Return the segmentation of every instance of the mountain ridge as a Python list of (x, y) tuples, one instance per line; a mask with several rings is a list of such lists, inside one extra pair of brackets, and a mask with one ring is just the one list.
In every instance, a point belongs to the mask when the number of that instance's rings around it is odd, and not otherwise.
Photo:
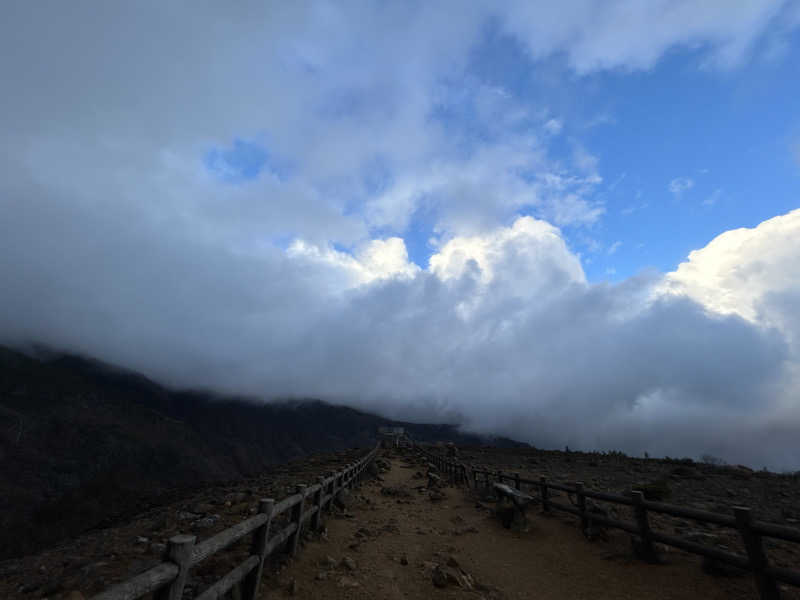
[(146, 507), (197, 486), (257, 476), (271, 466), (317, 453), (374, 445), (380, 425), (404, 426), (414, 438), (426, 441), (450, 441), (465, 444), (523, 445), (504, 438), (487, 438), (458, 431), (454, 425), (427, 425), (401, 422), (315, 399), (258, 403), (252, 399), (199, 391), (170, 389), (140, 374), (91, 358), (39, 348), (27, 353), (0, 345), (0, 527), (3, 532), (0, 559), (22, 555), (95, 527), (105, 527)]

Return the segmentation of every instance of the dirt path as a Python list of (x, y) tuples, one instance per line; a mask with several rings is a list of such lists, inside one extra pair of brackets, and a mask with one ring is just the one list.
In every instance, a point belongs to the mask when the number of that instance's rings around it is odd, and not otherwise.
[[(648, 565), (631, 558), (629, 538), (625, 534), (611, 535), (609, 542), (585, 540), (572, 519), (540, 516), (533, 509), (528, 532), (505, 529), (489, 511), (478, 508), (466, 489), (445, 487), (445, 498), (433, 503), (423, 489), (414, 489), (425, 484), (423, 465), (412, 458), (391, 458), (391, 470), (383, 474), (383, 481), (369, 481), (355, 492), (346, 513), (327, 519), (327, 533), (307, 542), (303, 551), (276, 575), (265, 581), (263, 598), (336, 599), (475, 598), (500, 599), (697, 599), (712, 600), (756, 598), (750, 577), (716, 578), (702, 572), (698, 558), (678, 552), (668, 554), (666, 564)], [(450, 572), (450, 582), (438, 588), (433, 580)]]

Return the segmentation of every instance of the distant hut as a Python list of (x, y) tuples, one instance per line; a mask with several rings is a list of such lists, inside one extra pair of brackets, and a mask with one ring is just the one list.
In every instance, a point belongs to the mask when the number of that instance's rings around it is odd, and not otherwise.
[(403, 427), (387, 426), (380, 427), (378, 432), (381, 437), (382, 447), (400, 447), (405, 439), (405, 430)]

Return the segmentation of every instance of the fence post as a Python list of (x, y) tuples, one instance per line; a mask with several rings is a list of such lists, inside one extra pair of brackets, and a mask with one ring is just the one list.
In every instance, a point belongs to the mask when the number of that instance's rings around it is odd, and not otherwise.
[(266, 522), (254, 532), (251, 554), (259, 556), (259, 562), (256, 568), (251, 571), (244, 580), (243, 591), (243, 600), (256, 600), (258, 596), (258, 590), (263, 571), (263, 567), (266, 556), (267, 545), (269, 540), (269, 536), (272, 514), (275, 502), (274, 499), (261, 499), (259, 503), (259, 513), (265, 514), (267, 518)]
[(334, 505), (334, 501), (339, 490), (340, 472), (332, 472), (333, 477), (332, 486), (332, 496), (329, 507), (329, 511), (333, 511)]
[(312, 527), (315, 531), (320, 529), (322, 521), (323, 500), (325, 488), (325, 478), (321, 476), (318, 478), (319, 490), (315, 493), (314, 502), (317, 511), (312, 520)]
[(196, 536), (190, 535), (176, 535), (169, 539), (166, 555), (167, 560), (174, 563), (179, 567), (179, 571), (175, 579), (167, 586), (158, 591), (155, 595), (156, 600), (181, 600), (188, 575), (191, 561), (192, 553), (196, 540)]
[(654, 548), (646, 508), (644, 504), (644, 495), (642, 491), (635, 490), (631, 492), (633, 501), (635, 512), (641, 543), (638, 553), (642, 559), (648, 562), (654, 563), (658, 563), (658, 558)]
[(333, 507), (333, 500), (335, 493), (335, 472), (331, 471), (327, 471), (325, 474), (325, 478), (331, 479), (327, 485), (324, 493), (323, 498), (330, 492), (330, 499), (327, 500), (327, 505), (326, 505), (328, 512), (331, 512)]
[(751, 510), (746, 507), (734, 507), (734, 513), (739, 531), (745, 546), (758, 591), (761, 600), (778, 600), (780, 596), (776, 583), (765, 571), (767, 567), (767, 558), (763, 546), (761, 536), (751, 529), (752, 517)]
[(520, 491), (521, 487), (520, 480), (520, 475), (517, 471), (514, 475), (515, 489)]
[(546, 479), (546, 477), (542, 476), (540, 478), (540, 492), (541, 498), (542, 508), (544, 512), (549, 512), (550, 509), (549, 504), (549, 494)]
[(584, 482), (575, 482), (577, 501), (577, 505), (580, 512), (581, 529), (585, 536), (588, 527), (588, 520), (586, 512), (586, 503), (583, 491), (584, 487)]
[(292, 556), (296, 555), (298, 550), (302, 527), (302, 517), (306, 494), (306, 484), (297, 484), (295, 492), (301, 494), (301, 499), (293, 508), (291, 518), (297, 527), (291, 538), (289, 550)]

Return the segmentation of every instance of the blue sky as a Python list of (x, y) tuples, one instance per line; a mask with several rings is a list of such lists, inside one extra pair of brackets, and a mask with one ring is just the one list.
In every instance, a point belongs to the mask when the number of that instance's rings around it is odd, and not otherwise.
[[(664, 271), (673, 269), (690, 252), (725, 230), (754, 226), (765, 219), (797, 207), (800, 173), (793, 149), (800, 126), (798, 56), (796, 44), (792, 53), (779, 63), (754, 64), (739, 71), (722, 73), (698, 70), (691, 54), (678, 52), (649, 73), (603, 76), (590, 102), (609, 107), (614, 122), (599, 126), (585, 136), (587, 147), (600, 157), (600, 168), (604, 175), (607, 212), (596, 234), (607, 248), (617, 240), (623, 243), (611, 258), (603, 258), (602, 264), (616, 269), (618, 276), (626, 276), (647, 264)], [(669, 182), (676, 178), (689, 178), (694, 185), (678, 195), (669, 191)], [(595, 277), (603, 275), (590, 266), (587, 271)]]

